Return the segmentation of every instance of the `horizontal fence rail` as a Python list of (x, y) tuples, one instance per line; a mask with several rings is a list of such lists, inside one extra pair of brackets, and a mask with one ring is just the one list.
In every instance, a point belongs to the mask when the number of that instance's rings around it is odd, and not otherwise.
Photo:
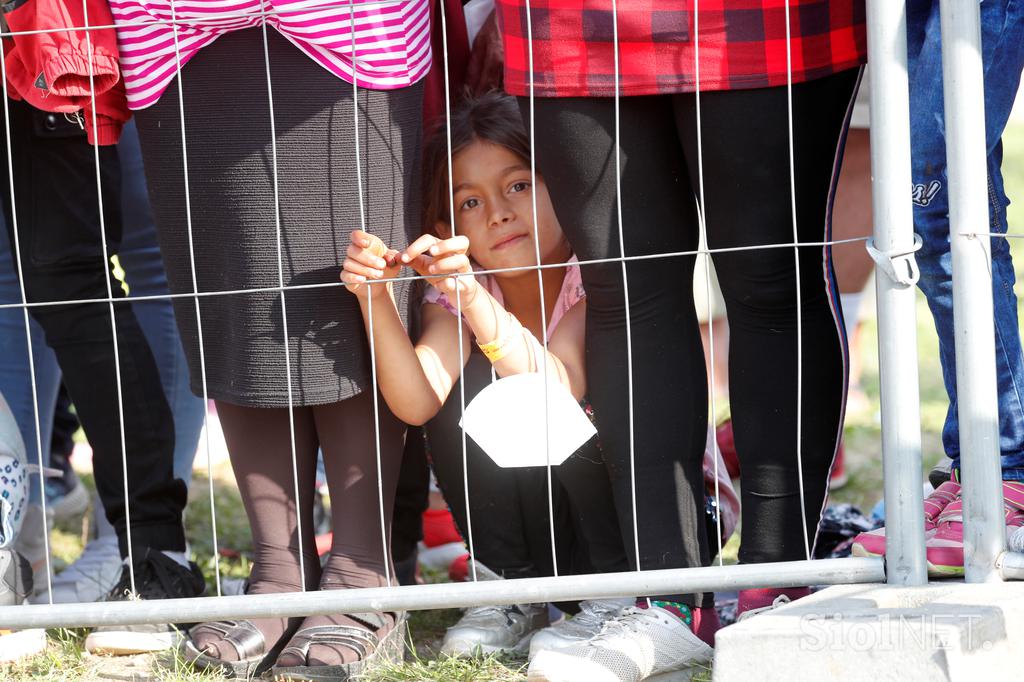
[(882, 559), (849, 558), (583, 575), (390, 587), (146, 601), (0, 607), (0, 622), (9, 627), (83, 627), (140, 623), (193, 622), (231, 618), (267, 618), (348, 613), (414, 610), (636, 596), (640, 594), (662, 594), (677, 591), (720, 591), (771, 586), (779, 587), (884, 582), (884, 571)]

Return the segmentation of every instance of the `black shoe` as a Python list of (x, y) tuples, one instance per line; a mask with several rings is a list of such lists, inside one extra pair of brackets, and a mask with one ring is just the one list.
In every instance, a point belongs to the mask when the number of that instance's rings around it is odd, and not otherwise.
[[(160, 551), (146, 548), (141, 556), (135, 555), (134, 568), (136, 593), (131, 592), (131, 578), (126, 561), (119, 581), (107, 596), (106, 601), (145, 600), (198, 597), (205, 594), (205, 581), (198, 567), (193, 561), (187, 569)], [(171, 624), (141, 624), (143, 625), (108, 626), (95, 629), (87, 638), (85, 644), (86, 650), (91, 653), (123, 655), (156, 652), (177, 646), (184, 635), (187, 625), (178, 626)]]
[(952, 475), (951, 470), (951, 460), (945, 457), (928, 473), (928, 479), (933, 488), (937, 489), (941, 484), (951, 480)]
[(399, 585), (417, 585), (418, 551), (415, 547), (409, 557), (399, 560), (394, 560), (394, 572)]

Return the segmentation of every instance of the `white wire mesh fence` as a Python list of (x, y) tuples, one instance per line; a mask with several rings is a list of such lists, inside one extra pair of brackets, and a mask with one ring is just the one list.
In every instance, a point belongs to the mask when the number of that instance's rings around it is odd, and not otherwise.
[[(794, 257), (797, 327), (795, 455), (804, 510), (803, 415), (803, 349), (800, 250), (869, 240), (865, 238), (813, 241), (798, 238), (792, 90), (792, 44), (787, 10), (788, 167), (793, 240), (769, 245), (708, 248), (706, 215), (699, 214), (700, 245), (697, 249), (649, 254), (628, 254), (624, 236), (631, 218), (623, 208), (621, 153), (615, 155), (618, 257), (581, 259), (579, 267), (619, 264), (625, 297), (628, 421), (632, 506), (633, 572), (567, 576), (554, 559), (554, 576), (481, 583), (476, 568), (465, 430), (460, 437), (471, 573), (468, 583), (398, 587), (390, 566), (385, 565), (387, 587), (315, 592), (303, 581), (301, 593), (220, 597), (221, 570), (209, 440), (204, 441), (210, 485), (211, 533), (218, 597), (188, 599), (0, 608), (0, 623), (7, 627), (68, 627), (459, 607), (751, 588), (878, 582), (918, 585), (926, 582), (920, 476), (921, 449), (913, 277), (901, 275), (898, 268), (913, 262), (914, 239), (910, 198), (905, 194), (911, 176), (904, 3), (869, 1), (868, 17), (871, 76), (875, 235), (870, 242), (880, 256), (878, 276), (882, 438), (889, 557), (812, 560), (813, 541), (804, 522), (803, 561), (725, 566), (719, 513), (717, 540), (718, 566), (641, 571), (640, 528), (635, 462), (633, 352), (627, 267), (653, 260), (696, 257), (709, 284), (711, 256), (744, 251), (791, 249)], [(171, 1), (169, 16), (130, 24), (141, 28), (157, 24), (171, 27), (176, 61), (185, 209), (193, 290), (165, 295), (133, 297), (132, 301), (190, 299), (194, 302), (204, 404), (208, 405), (201, 300), (275, 293), (280, 302), (283, 339), (281, 359), (287, 379), (289, 405), (294, 406), (286, 292), (330, 289), (345, 297), (342, 282), (286, 285), (279, 186), (274, 92), (267, 32), (268, 18), (299, 9), (260, 5), (257, 10), (181, 18)], [(262, 29), (271, 136), (270, 146), (276, 250), (277, 286), (200, 291), (194, 247), (185, 97), (179, 26), (248, 21)], [(975, 229), (988, 224), (982, 145), (974, 143), (983, 119), (983, 93), (965, 94), (964, 83), (981, 84), (976, 2), (944, 2), (943, 28), (948, 36), (947, 99), (951, 186), (956, 172), (961, 191), (951, 196), (951, 230), (957, 267), (958, 326), (966, 335), (956, 344), (961, 392), (961, 429), (973, 446), (964, 448), (965, 522), (973, 551), (967, 561), (967, 581), (1021, 578), (1024, 571), (1021, 555), (1006, 554), (999, 500), (997, 417), (995, 393), (990, 270), (984, 237), (1006, 237)], [(114, 295), (108, 278), (106, 297), (55, 301), (30, 301), (21, 280), (20, 302), (0, 304), (0, 310), (22, 310), (27, 344), (31, 348), (29, 321), (33, 308), (104, 303), (109, 310), (119, 408), (124, 404), (115, 308), (128, 300)], [(360, 227), (367, 232), (365, 158), (360, 158), (360, 75), (354, 58), (351, 82)], [(378, 509), (372, 510), (385, 556), (388, 552), (378, 393), (372, 392)], [(4, 103), (14, 259), (21, 264), (26, 217), (17, 215), (14, 172), (9, 101)], [(353, 2), (315, 4), (315, 8), (348, 25), (351, 54), (357, 54), (357, 11), (401, 1)], [(694, 15), (699, 206), (705, 206), (700, 84), (700, 4), (695, 2)], [(119, 415), (129, 577), (134, 592), (128, 464), (123, 409)], [(553, 502), (551, 434), (560, 425), (544, 421), (551, 556), (558, 556)], [(547, 409), (549, 328), (547, 312), (541, 305), (540, 369)], [(479, 270), (476, 275), (534, 271), (544, 301), (544, 270), (567, 267), (561, 263)], [(370, 363), (374, 386), (378, 380), (373, 296), (367, 298)], [(107, 227), (103, 220), (99, 149), (94, 157), (104, 267), (107, 271)], [(300, 498), (294, 411), (289, 408), (293, 495)], [(615, 50), (614, 148), (620, 147), (619, 50)], [(448, 212), (455, 217), (451, 131), (448, 126)], [(450, 124), (449, 59), (447, 49), (433, 57), (444, 69), (447, 113)], [(531, 79), (526, 125), (530, 140), (535, 140), (535, 96)], [(455, 288), (460, 358), (464, 357), (461, 289)], [(372, 287), (424, 279), (421, 274), (380, 279)], [(38, 410), (34, 418), (39, 467), (43, 467), (43, 446)], [(447, 46), (447, 20), (443, 2), (438, 5), (443, 45)], [(719, 402), (712, 373), (708, 398), (713, 415)], [(300, 572), (305, 577), (303, 534), (298, 532)], [(35, 406), (35, 368), (31, 351), (27, 358)], [(533, 42), (530, 2), (526, 3), (527, 41)], [(618, 8), (612, 0), (614, 43), (618, 44)], [(531, 205), (533, 224), (539, 223), (536, 192)], [(534, 232), (534, 255), (541, 262), (540, 237)], [(460, 412), (466, 412), (465, 387), (460, 384)], [(89, 25), (87, 4), (85, 32), (114, 28)], [(296, 503), (296, 526), (308, 523)], [(96, 124), (96, 90), (92, 87), (93, 128)], [(5, 38), (44, 31), (0, 33)], [(47, 587), (52, 575), (47, 544)], [(714, 497), (721, 500), (716, 469)], [(974, 316), (967, 322), (960, 311), (969, 309)], [(530, 175), (536, 175), (535, 160), (530, 158)]]

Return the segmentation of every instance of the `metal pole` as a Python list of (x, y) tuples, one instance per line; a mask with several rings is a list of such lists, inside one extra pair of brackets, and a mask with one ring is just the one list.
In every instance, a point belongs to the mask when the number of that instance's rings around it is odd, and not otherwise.
[(886, 552), (887, 580), (890, 584), (909, 586), (927, 583), (924, 536), (920, 419), (917, 350), (915, 285), (918, 275), (913, 259), (914, 244), (912, 202), (908, 190), (911, 186), (909, 104), (905, 2), (890, 0), (867, 0), (867, 16), (871, 110), (871, 144), (874, 238), (872, 255), (880, 262), (876, 270), (883, 467), (886, 514)]
[(955, 349), (963, 497), (965, 577), (966, 582), (998, 582), (1002, 579), (995, 562), (1005, 548), (1004, 514), (1001, 482), (990, 241), (976, 234), (989, 232), (989, 212), (987, 194), (986, 136), (979, 0), (940, 0), (942, 51), (951, 250), (952, 254)]
[(999, 569), (1004, 580), (1024, 580), (1024, 554), (1007, 552), (999, 559)]
[(770, 587), (785, 587), (825, 584), (878, 583), (885, 580), (882, 560), (871, 558), (834, 559), (601, 574), (392, 587), (162, 600), (83, 603), (77, 604), (9, 606), (0, 608), (0, 621), (4, 628), (77, 627), (147, 623), (186, 623), (239, 618), (269, 618), (377, 611), (396, 611), (524, 603)]

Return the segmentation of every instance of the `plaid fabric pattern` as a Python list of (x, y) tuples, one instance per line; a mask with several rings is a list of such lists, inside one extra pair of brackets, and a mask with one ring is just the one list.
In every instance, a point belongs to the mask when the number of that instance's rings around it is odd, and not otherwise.
[[(694, 52), (699, 40), (700, 86), (701, 91), (743, 89), (785, 85), (787, 81), (786, 10), (790, 16), (792, 78), (794, 83), (815, 79), (860, 65), (866, 61), (865, 0), (617, 0), (620, 95), (641, 95), (691, 92), (698, 88)], [(535, 95), (546, 97), (609, 97), (615, 95), (614, 34), (612, 0), (529, 0)], [(497, 13), (505, 41), (505, 90), (516, 95), (529, 95), (529, 37), (527, 21), (527, 0), (497, 0)], [(699, 10), (699, 37), (694, 19), (694, 6)]]

